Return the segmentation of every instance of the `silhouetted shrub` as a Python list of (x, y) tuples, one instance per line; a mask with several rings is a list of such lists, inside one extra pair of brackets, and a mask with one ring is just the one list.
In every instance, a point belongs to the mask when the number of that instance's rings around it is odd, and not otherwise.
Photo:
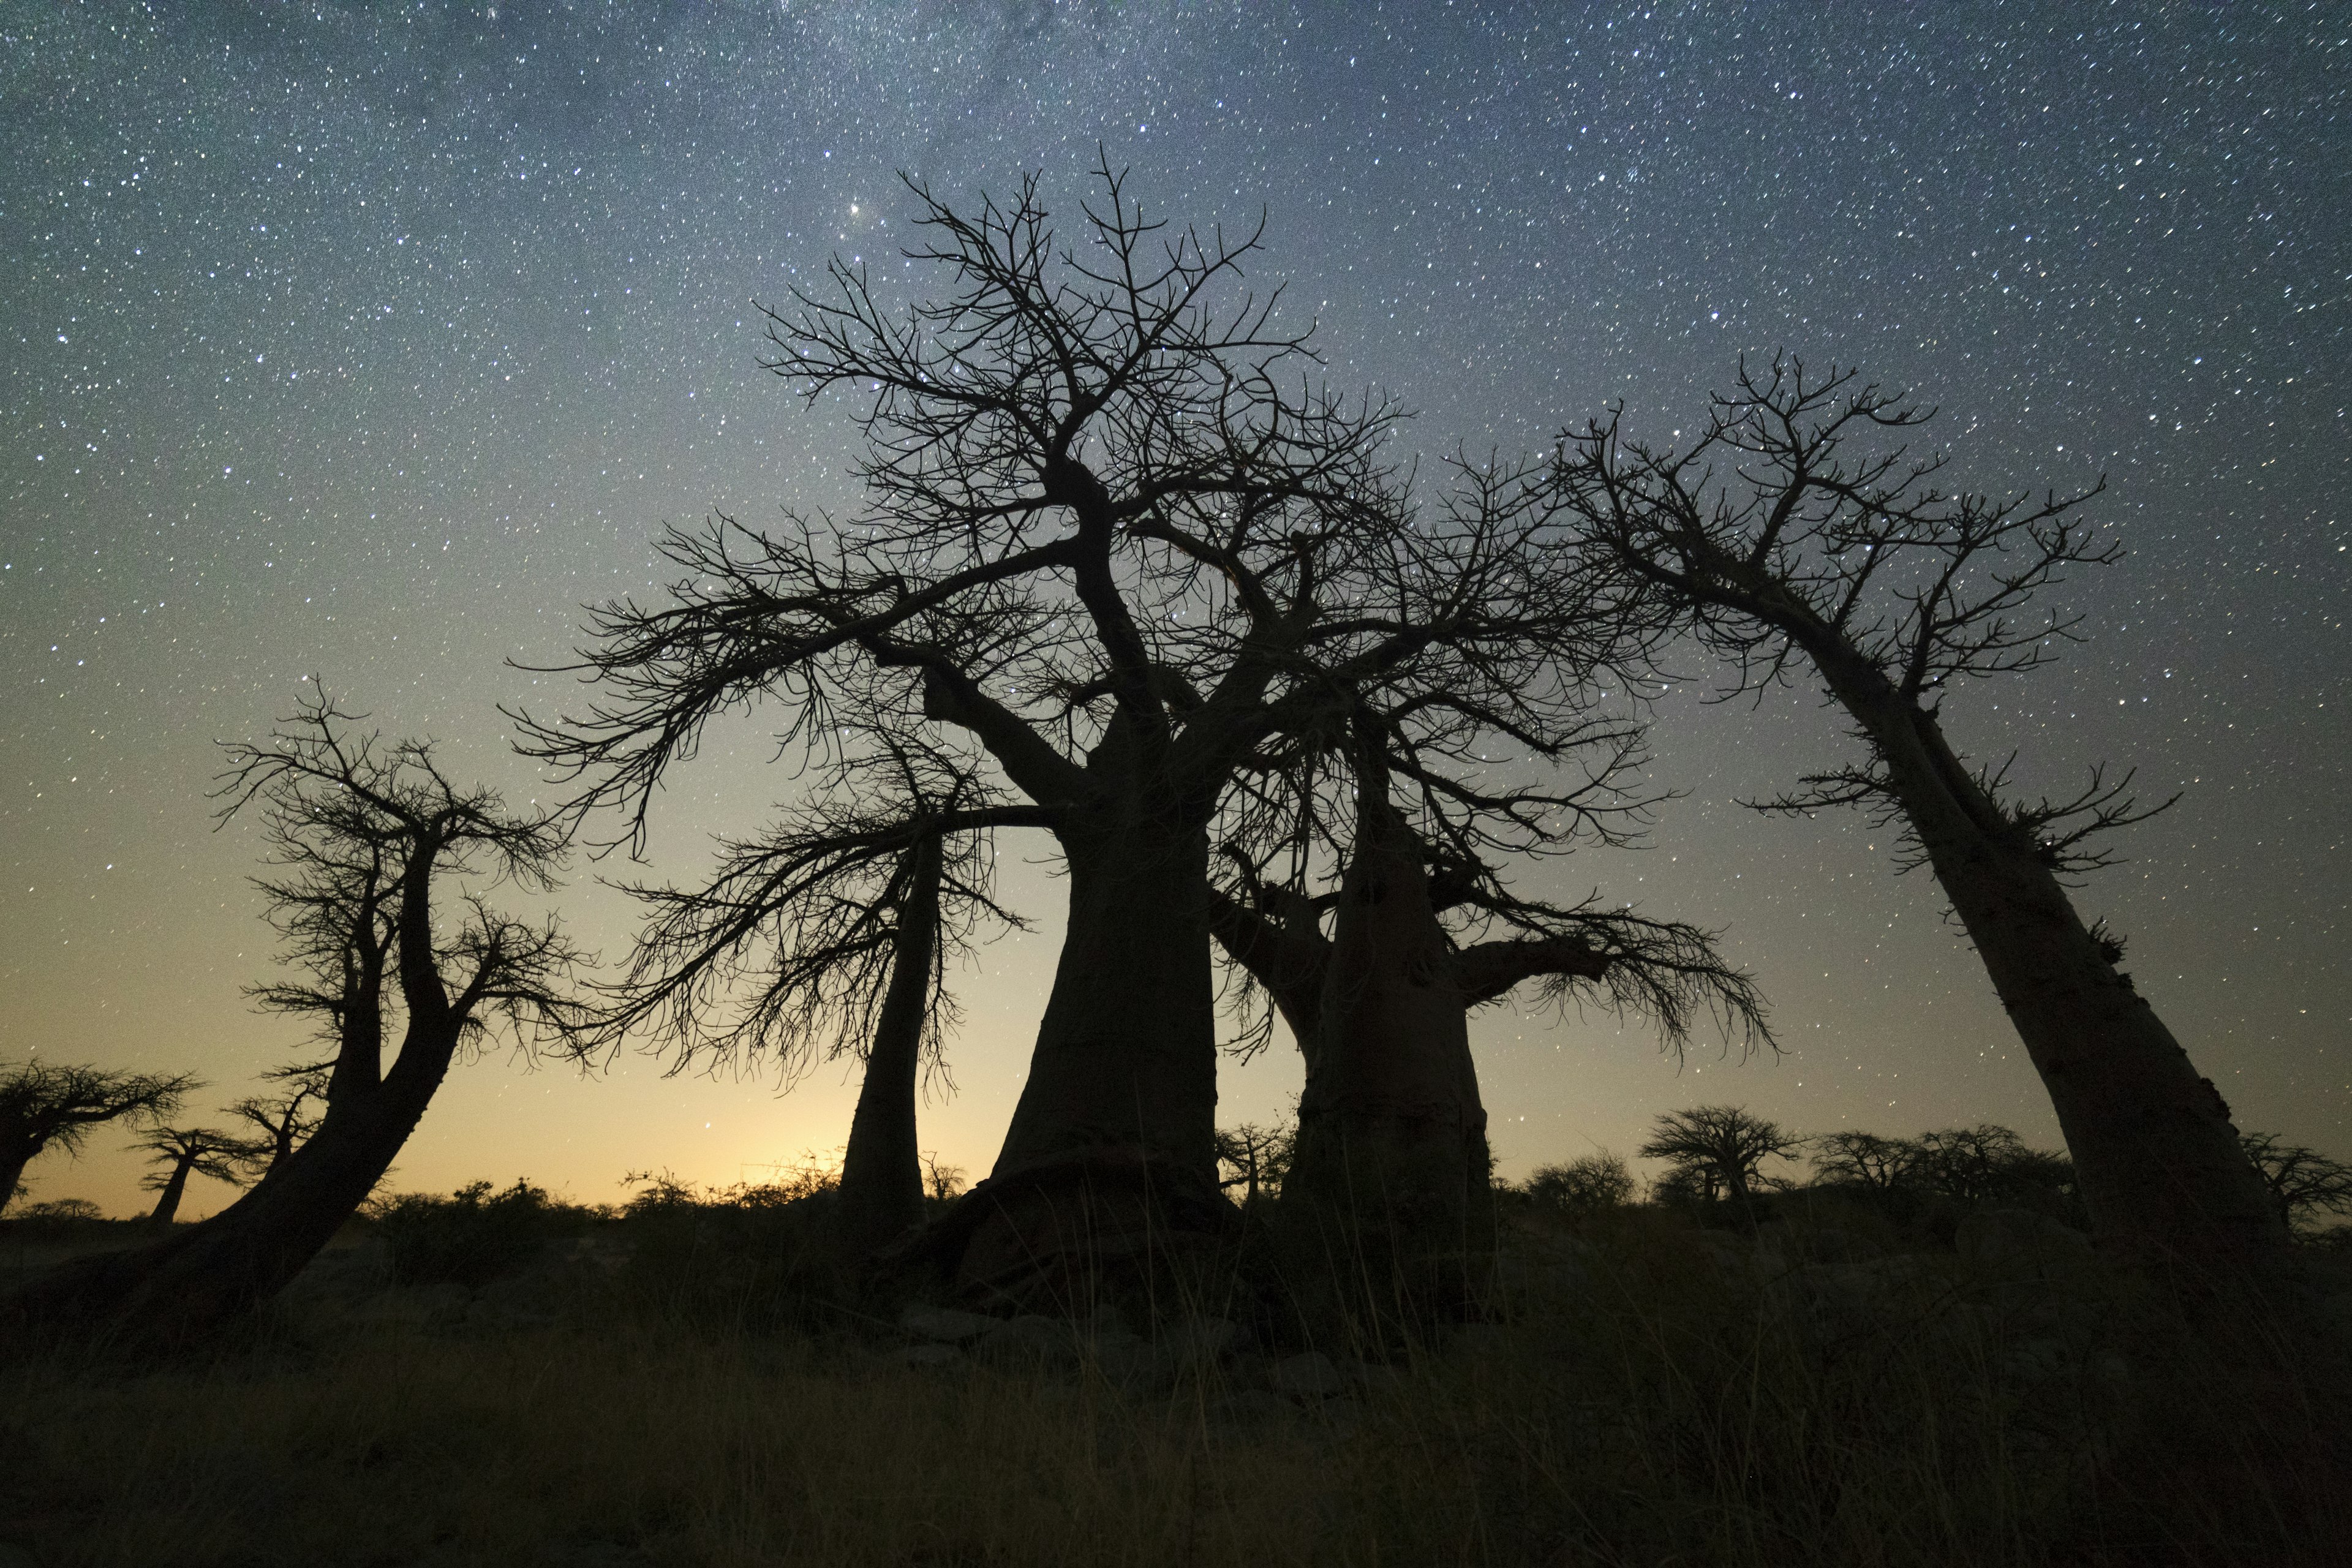
[(373, 1205), (372, 1219), (389, 1247), (393, 1278), (400, 1284), (452, 1283), (477, 1287), (530, 1261), (564, 1222), (588, 1218), (590, 1211), (555, 1201), (543, 1190), (520, 1178), (509, 1188), (494, 1192), (488, 1181), (477, 1181), (446, 1196), (418, 1194), (401, 1194)]
[(1541, 1205), (1559, 1211), (1572, 1218), (1585, 1218), (1620, 1207), (1633, 1201), (1637, 1184), (1624, 1159), (1604, 1150), (1561, 1163), (1538, 1167), (1525, 1184), (1526, 1194)]
[(779, 1168), (775, 1180), (703, 1190), (666, 1172), (635, 1173), (625, 1179), (640, 1188), (625, 1207), (628, 1256), (620, 1282), (630, 1301), (660, 1319), (714, 1327), (773, 1328), (795, 1323), (821, 1326), (847, 1291), (837, 1269), (829, 1229), (838, 1171), (813, 1159), (795, 1166)]

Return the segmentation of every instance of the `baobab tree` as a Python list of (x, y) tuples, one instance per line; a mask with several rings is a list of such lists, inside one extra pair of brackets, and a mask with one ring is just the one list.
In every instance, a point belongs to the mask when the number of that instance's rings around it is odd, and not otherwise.
[(1863, 1188), (1880, 1194), (1895, 1193), (1906, 1185), (1921, 1154), (1917, 1145), (1908, 1141), (1889, 1138), (1853, 1129), (1818, 1136), (1812, 1140), (1812, 1163), (1818, 1176), (1826, 1182)]
[(325, 1112), (314, 1132), (233, 1205), (210, 1218), (142, 1247), (72, 1261), (35, 1279), (0, 1305), (0, 1317), (36, 1322), (109, 1322), (131, 1331), (173, 1337), (194, 1333), (274, 1294), (310, 1260), (382, 1179), (455, 1060), (504, 1026), (520, 1045), (577, 1026), (580, 1010), (561, 987), (575, 956), (552, 918), (527, 921), (497, 912), (488, 897), (502, 882), (533, 894), (549, 890), (566, 846), (561, 826), (544, 812), (510, 810), (494, 791), (448, 780), (423, 741), (383, 744), (320, 694), (313, 694), (266, 741), (233, 745), (217, 796), (223, 820), (257, 805), (272, 851), (272, 874), (257, 879), (297, 976), (254, 991), (263, 1007), (316, 1020), (331, 1056)]
[(862, 1054), (865, 1068), (835, 1200), (835, 1236), (849, 1258), (863, 1258), (923, 1221), (925, 1188), (916, 1110), (924, 1064), (940, 1065), (942, 1038), (956, 1018), (945, 966), (986, 932), (1025, 927), (992, 892), (995, 829), (1034, 821), (1031, 808), (1007, 805), (975, 775), (968, 761), (901, 736), (876, 734), (785, 820), (755, 838), (721, 843), (719, 869), (702, 887), (633, 888), (652, 914), (622, 982), (605, 988), (610, 1003), (583, 1043), (590, 1049), (637, 1031), (671, 1056), (673, 1069), (756, 1061), (776, 1066), (789, 1080), (819, 1058)]
[[(864, 272), (835, 259), (827, 286), (769, 313), (773, 370), (811, 395), (856, 398), (869, 505), (845, 524), (670, 532), (660, 547), (683, 574), (664, 605), (604, 605), (576, 667), (599, 690), (584, 715), (542, 722), (518, 715), (531, 753), (578, 773), (581, 805), (619, 803), (637, 841), (655, 787), (717, 716), (776, 700), (788, 747), (824, 750), (838, 715), (915, 734), (934, 724), (971, 738), (1055, 843), (1069, 878), (1067, 933), (1025, 1083), (992, 1177), (967, 1200), (995, 1215), (963, 1247), (963, 1279), (976, 1289), (1030, 1272), (1059, 1254), (1226, 1223), (1213, 1162), (1216, 1036), (1209, 946), (1209, 827), (1233, 774), (1265, 740), (1324, 706), (1324, 680), (1370, 692), (1409, 677), (1434, 648), (1503, 648), (1535, 658), (1558, 621), (1516, 520), (1469, 530), (1412, 517), (1382, 445), (1395, 411), (1315, 386), (1306, 332), (1238, 283), (1259, 235), (1173, 230), (1141, 214), (1107, 167), (1066, 247), (1029, 181), (1013, 202), (960, 210), (911, 184), (922, 243), (908, 258), (944, 277), (945, 297), (895, 313)], [(1118, 1209), (1086, 1217), (1092, 1191)]]
[(2281, 1215), (2293, 1233), (2301, 1234), (2325, 1214), (2352, 1213), (2352, 1165), (2325, 1155), (2306, 1146), (2286, 1142), (2276, 1133), (2249, 1132), (2242, 1135), (2243, 1146), (2265, 1182)]
[(199, 1175), (236, 1184), (257, 1152), (255, 1144), (215, 1129), (162, 1126), (152, 1130), (132, 1146), (149, 1152), (153, 1168), (142, 1180), (142, 1188), (160, 1194), (148, 1220), (152, 1227), (167, 1230), (173, 1226), (191, 1176)]
[(1856, 449), (1853, 442), (1920, 426), (1931, 412), (1846, 370), (1814, 377), (1796, 360), (1778, 359), (1760, 375), (1743, 363), (1731, 393), (1716, 396), (1696, 438), (1682, 447), (1643, 443), (1623, 430), (1622, 410), (1564, 437), (1555, 466), (1560, 515), (1572, 539), (1631, 582), (1679, 607), (1698, 641), (1727, 660), (1738, 689), (1757, 690), (1808, 669), (1851, 722), (1864, 759), (1821, 772), (1768, 808), (1806, 814), (1852, 805), (1900, 829), (1903, 864), (1928, 866), (1975, 950), (2053, 1102), (2098, 1243), (2140, 1265), (2178, 1267), (2212, 1285), (2290, 1278), (2287, 1228), (2231, 1126), (2229, 1108), (2121, 968), (2122, 941), (2076, 912), (2070, 885), (2111, 859), (2101, 836), (2151, 815), (2102, 770), (2066, 800), (2028, 799), (2007, 786), (2007, 763), (1972, 767), (1944, 734), (1941, 708), (1965, 683), (2021, 673), (2044, 664), (2076, 625), (2041, 603), (2072, 568), (2112, 564), (2121, 549), (2083, 510), (2100, 489), (2000, 499), (1941, 488), (1942, 456)]
[(62, 1065), (35, 1059), (0, 1069), (0, 1213), (12, 1202), (27, 1163), (47, 1151), (77, 1154), (94, 1128), (119, 1120), (139, 1126), (175, 1113), (185, 1095), (200, 1086), (194, 1075), (143, 1074), (85, 1065)]
[[(1285, 1196), (1323, 1205), (1373, 1238), (1409, 1276), (1450, 1258), (1452, 1271), (1493, 1242), (1486, 1120), (1468, 1038), (1468, 1015), (1533, 982), (1544, 1000), (1560, 1007), (1584, 1002), (1650, 1016), (1677, 1049), (1698, 1016), (1711, 1015), (1728, 1031), (1769, 1040), (1752, 982), (1722, 960), (1701, 930), (1588, 902), (1567, 910), (1512, 896), (1483, 864), (1433, 846), (1391, 799), (1388, 727), (1360, 713), (1356, 819), (1337, 893), (1311, 900), (1294, 888), (1268, 888), (1243, 856), (1241, 888), (1215, 896), (1212, 928), (1232, 959), (1250, 974), (1299, 1041), (1307, 1069), (1297, 1142)], [(1324, 906), (1333, 916), (1328, 936), (1319, 927)]]
[(1710, 1106), (1659, 1115), (1652, 1136), (1636, 1149), (1637, 1155), (1666, 1161), (1672, 1176), (1690, 1181), (1706, 1197), (1725, 1196), (1744, 1207), (1751, 1204), (1757, 1188), (1766, 1184), (1761, 1168), (1766, 1159), (1791, 1157), (1807, 1141), (1738, 1106)]

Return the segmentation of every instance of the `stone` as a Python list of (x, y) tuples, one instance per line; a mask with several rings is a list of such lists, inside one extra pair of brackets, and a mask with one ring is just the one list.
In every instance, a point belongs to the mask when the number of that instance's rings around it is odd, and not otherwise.
[(1475, 1362), (1491, 1360), (1507, 1352), (1511, 1344), (1509, 1333), (1498, 1324), (1472, 1322), (1455, 1326), (1445, 1339), (1444, 1347), (1447, 1357), (1461, 1362)]
[(352, 1322), (375, 1325), (421, 1325), (459, 1318), (468, 1310), (473, 1293), (461, 1284), (446, 1283), (395, 1289), (355, 1305), (348, 1315)]
[(1240, 1326), (1228, 1320), (1214, 1318), (1187, 1318), (1165, 1326), (1158, 1340), (1162, 1353), (1180, 1369), (1213, 1364), (1239, 1347), (1241, 1337)]
[(1307, 1397), (1325, 1397), (1345, 1393), (1349, 1383), (1329, 1357), (1318, 1352), (1307, 1352), (1276, 1363), (1270, 1371), (1267, 1383), (1277, 1393)]
[(1981, 1209), (1962, 1219), (1955, 1237), (1955, 1247), (1963, 1263), (1975, 1271), (2005, 1278), (2046, 1278), (2080, 1268), (2091, 1258), (2090, 1242), (2084, 1234), (2046, 1215), (2022, 1209)]
[(1072, 1325), (1042, 1315), (1024, 1314), (1000, 1323), (972, 1342), (975, 1353), (997, 1364), (1025, 1369), (1047, 1368), (1063, 1369), (1076, 1365), (1079, 1347)]
[(1213, 1419), (1236, 1425), (1254, 1424), (1286, 1418), (1295, 1414), (1294, 1407), (1277, 1394), (1263, 1390), (1251, 1389), (1230, 1394), (1213, 1402), (1209, 1412)]
[(912, 1303), (901, 1311), (898, 1324), (902, 1331), (925, 1340), (950, 1344), (961, 1344), (986, 1334), (1002, 1325), (1005, 1321), (978, 1313)]

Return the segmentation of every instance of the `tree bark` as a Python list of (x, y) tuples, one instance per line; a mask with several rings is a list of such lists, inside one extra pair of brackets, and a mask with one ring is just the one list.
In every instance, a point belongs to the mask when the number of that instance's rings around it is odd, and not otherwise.
[(150, 1226), (159, 1230), (168, 1231), (175, 1220), (177, 1209), (183, 1198), (194, 1161), (188, 1157), (176, 1160), (173, 1171), (161, 1190), (158, 1203), (149, 1217)]
[(1385, 777), (1378, 774), (1360, 786), (1357, 837), (1341, 890), (1319, 1011), (1322, 1034), (1302, 1097), (1297, 1153), (1284, 1190), (1335, 1218), (1350, 1246), (1386, 1255), (1402, 1280), (1418, 1292), (1467, 1283), (1462, 1261), (1491, 1249), (1493, 1224), (1486, 1122), (1468, 1041), (1466, 1009), (1454, 944), (1439, 922), (1419, 841), (1386, 799)]
[(29, 1151), (14, 1148), (0, 1148), (0, 1215), (4, 1215), (16, 1194), (23, 1172), (37, 1150)]
[(31, 1281), (0, 1305), (0, 1317), (26, 1324), (68, 1324), (104, 1321), (136, 1338), (187, 1340), (272, 1298), (309, 1264), (362, 1203), (390, 1167), (445, 1076), (458, 1037), (453, 1015), (443, 1027), (411, 1031), (390, 1073), (372, 1086), (346, 1077), (313, 1135), (232, 1205), (208, 1219), (146, 1246), (69, 1261)]
[(940, 918), (941, 847), (932, 836), (913, 850), (908, 890), (897, 913), (890, 978), (869, 1050), (845, 1156), (837, 1203), (836, 1233), (846, 1256), (865, 1257), (923, 1223), (924, 1212), (917, 1105), (922, 1041), (929, 1022), (932, 975)]
[(963, 1201), (973, 1215), (947, 1228), (962, 1247), (954, 1271), (960, 1289), (986, 1300), (1075, 1305), (1099, 1289), (1129, 1285), (1196, 1242), (1228, 1230), (1237, 1212), (1217, 1187), (1214, 1145), (1216, 1045), (1209, 943), (1206, 820), (1159, 790), (1144, 787), (1068, 811), (1058, 831), (1071, 886), (1067, 931), (1026, 1079), (994, 1169)]
[(1885, 767), (1888, 784), (1969, 937), (2050, 1097), (2073, 1159), (2096, 1243), (2138, 1268), (2196, 1273), (2207, 1288), (2286, 1278), (2293, 1268), (2289, 1237), (2231, 1121), (2230, 1107), (2087, 928), (2039, 847), (1967, 772), (1930, 716), (1861, 660), (1811, 649), (1834, 695), (1865, 730)]
[(1208, 962), (1207, 836), (1202, 824), (1153, 817), (1139, 812), (1091, 832), (1073, 826), (1062, 835), (1071, 885), (1067, 932), (1023, 1091), (994, 1171), (998, 1176), (1035, 1160), (1078, 1150), (1126, 1145), (1213, 1184), (1215, 1081), (1213, 994)]

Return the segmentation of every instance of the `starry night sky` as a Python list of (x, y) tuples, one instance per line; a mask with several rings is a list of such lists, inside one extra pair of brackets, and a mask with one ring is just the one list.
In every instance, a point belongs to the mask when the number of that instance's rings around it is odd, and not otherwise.
[[(509, 665), (560, 659), (589, 599), (655, 588), (659, 523), (854, 506), (849, 432), (757, 369), (757, 313), (836, 251), (898, 269), (908, 170), (955, 198), (1037, 172), (1067, 211), (1100, 144), (1151, 206), (1184, 221), (1271, 222), (1259, 276), (1290, 280), (1285, 321), (1313, 320), (1335, 384), (1386, 387), (1416, 411), (1410, 447), (1528, 450), (1619, 398), (1645, 435), (1686, 429), (1743, 352), (1852, 362), (1942, 406), (1933, 431), (1971, 488), (2111, 483), (2100, 510), (2132, 553), (2066, 588), (2090, 642), (2027, 680), (1954, 695), (1947, 720), (1979, 755), (2019, 748), (2028, 787), (2069, 792), (2101, 757), (2182, 798), (2079, 898), (2133, 939), (2128, 968), (2248, 1126), (2352, 1154), (2352, 966), (2346, 960), (2352, 736), (2352, 17), (2328, 5), (1263, 5), (1171, 3), (136, 6), (0, 4), (0, 1053), (205, 1073), (205, 1110), (299, 1047), (298, 1029), (249, 1013), (239, 988), (272, 973), (251, 824), (209, 830), (215, 740), (260, 735), (313, 673), (389, 731), (436, 736), (455, 773), (545, 793), (507, 747), (498, 703), (559, 708), (572, 692)], [(1658, 1110), (1735, 1100), (1808, 1131), (2001, 1121), (2055, 1142), (2042, 1091), (1927, 879), (1892, 874), (1886, 837), (1858, 818), (1767, 822), (1738, 807), (1846, 747), (1810, 691), (1711, 708), (1697, 658), (1659, 714), (1653, 782), (1682, 790), (1642, 854), (1582, 855), (1533, 883), (1717, 925), (1774, 1002), (1780, 1058), (1664, 1057), (1639, 1026), (1486, 1013), (1475, 1029), (1503, 1171), (1633, 1142)], [(414, 1189), (525, 1174), (584, 1201), (614, 1201), (628, 1168), (727, 1183), (842, 1142), (854, 1089), (836, 1066), (799, 1083), (668, 1079), (641, 1058), (593, 1078), (491, 1056), (454, 1074), (394, 1178)], [(986, 951), (925, 1145), (984, 1173), (1017, 1089), (1059, 931), (1044, 844), (1006, 843), (1033, 860), (1007, 886), (1044, 929)], [(712, 832), (749, 830), (786, 789), (755, 721), (678, 774), (656, 820), (656, 872), (696, 876)], [(37, 1163), (33, 1194), (134, 1206), (137, 1166), (105, 1137), (79, 1164)], [(1286, 1048), (1227, 1075), (1222, 1121), (1274, 1115), (1299, 1077)], [(630, 917), (584, 865), (562, 903), (588, 943), (618, 959)]]

